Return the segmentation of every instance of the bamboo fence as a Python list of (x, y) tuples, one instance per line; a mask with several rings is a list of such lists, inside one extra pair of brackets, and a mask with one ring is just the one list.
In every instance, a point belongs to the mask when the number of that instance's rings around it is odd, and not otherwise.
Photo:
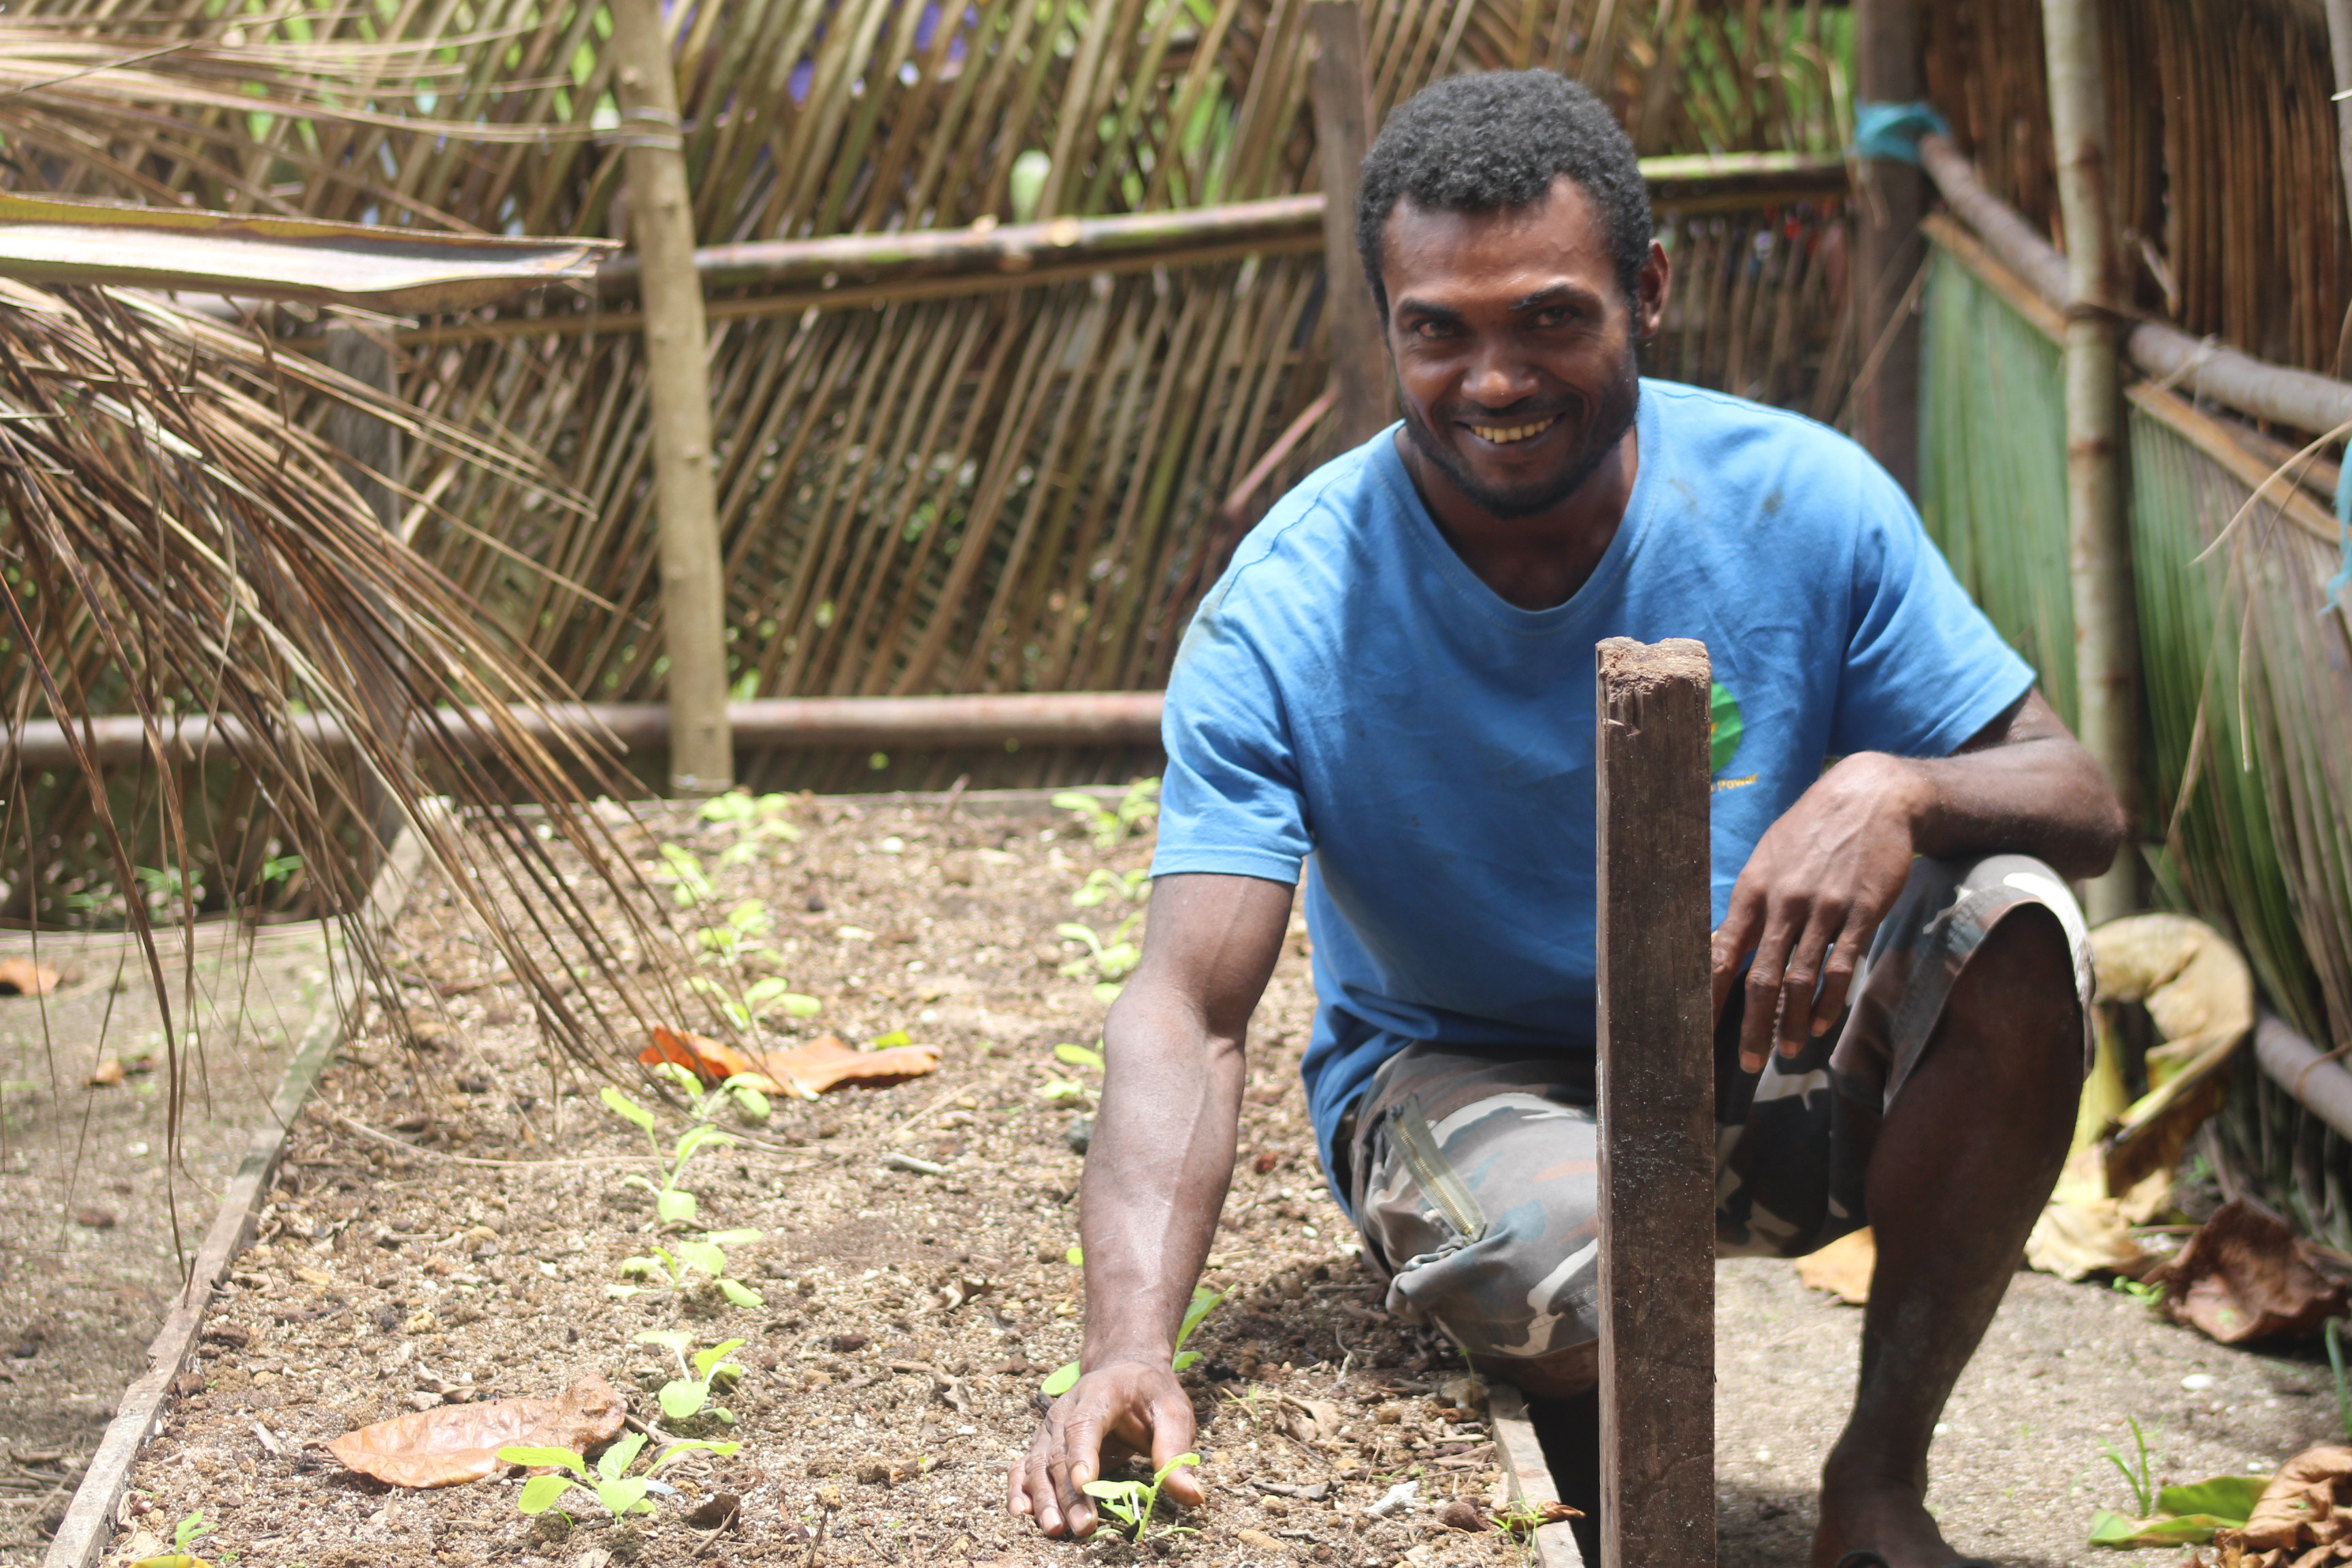
[[(1315, 422), (1328, 378), (1319, 245), (1186, 242), (1212, 208), (1317, 192), (1305, 0), (736, 0), (668, 12), (700, 245), (941, 232), (1161, 214), (1170, 230), (1148, 259), (1059, 269), (1048, 252), (993, 275), (713, 284), (709, 361), (730, 681), (737, 698), (1148, 689), (1161, 685), (1181, 625), (1244, 531), (1330, 449)], [(247, 53), (278, 40), (343, 47), (402, 110), (485, 126), (477, 140), (230, 110), (148, 107), (102, 72), (87, 97), (0, 96), (1, 182), (70, 195), (508, 233), (625, 236), (628, 201), (605, 11), (596, 4), (489, 0), (466, 6), (412, 4), (236, 24)], [(571, 493), (481, 474), (428, 450), (408, 456), (404, 523), (418, 547), (572, 695), (600, 702), (665, 696), (646, 363), (626, 284), (507, 309), (399, 324), (400, 391), (427, 416), (535, 450)], [(1365, 9), (1373, 115), (1448, 71), (1546, 65), (1603, 92), (1648, 156), (1769, 150), (1835, 155), (1847, 139), (1847, 13), (1810, 0), (1402, 0)], [(1679, 284), (1652, 371), (1840, 418), (1862, 353), (1847, 320), (1843, 198), (1784, 196), (1662, 216)], [(1150, 763), (1135, 751), (1034, 747), (1026, 752), (747, 755), (747, 779), (838, 788), (1119, 777)], [(225, 37), (206, 5), (47, 0), (18, 26), (68, 39), (98, 30), (118, 54)], [(86, 841), (87, 806), (69, 780), (37, 796), (61, 858)], [(280, 305), (256, 318), (295, 353), (316, 344), (316, 313)], [(115, 674), (65, 630), (100, 711)]]

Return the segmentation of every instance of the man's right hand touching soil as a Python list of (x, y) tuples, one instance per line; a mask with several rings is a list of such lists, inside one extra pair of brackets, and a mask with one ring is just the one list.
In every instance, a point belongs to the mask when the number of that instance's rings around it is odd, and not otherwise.
[[(1205, 1259), (1231, 1177), (1243, 1085), (1245, 1027), (1272, 973), (1288, 921), (1294, 889), (1281, 883), (1233, 875), (1173, 875), (1157, 879), (1141, 962), (1106, 1020), (1106, 1079), (1081, 1190), (1087, 1321), (1078, 1383), (1054, 1405), (1008, 1479), (1008, 1509), (1032, 1517), (1045, 1534), (1086, 1536), (1097, 1526), (1098, 1511), (1082, 1489), (1133, 1453), (1149, 1454), (1156, 1470), (1190, 1449), (1196, 1427), (1191, 1401), (1171, 1370), (1176, 1332)], [(1186, 1507), (1205, 1502), (1205, 1488), (1189, 1468), (1170, 1475), (1162, 1495)]]

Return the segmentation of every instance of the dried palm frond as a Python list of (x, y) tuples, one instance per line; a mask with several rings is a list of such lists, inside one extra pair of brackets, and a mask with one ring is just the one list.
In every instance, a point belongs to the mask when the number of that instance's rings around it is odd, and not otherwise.
[[(318, 912), (345, 920), (345, 953), (396, 1012), (376, 933), (357, 921), (367, 872), (363, 837), (389, 816), (404, 822), (529, 990), (546, 1034), (583, 1061), (600, 1067), (643, 1006), (618, 958), (625, 947), (656, 952), (642, 885), (583, 789), (609, 773), (594, 748), (572, 740), (536, 741), (519, 721), (550, 690), (543, 668), (501, 638), (461, 593), (380, 521), (322, 440), (284, 416), (289, 395), (355, 408), (455, 460), (534, 478), (529, 455), (451, 428), (319, 364), (275, 353), (267, 340), (128, 289), (33, 288), (0, 280), (0, 791), (21, 803), (29, 785), (13, 739), (30, 718), (59, 719), (78, 755), (64, 785), (84, 802), (110, 870), (108, 904), (136, 934), (163, 1014), (175, 1095), (185, 1076), (153, 919), (194, 921), (199, 899), (250, 908), (258, 866), (197, 856), (172, 737), (183, 719), (210, 721), (275, 839), (299, 858)], [(106, 710), (135, 712), (146, 731), (150, 763), (139, 776), (137, 821), (82, 742), (81, 719)], [(9, 825), (26, 913), (42, 914), (33, 841), (54, 825), (18, 815)], [(160, 856), (173, 896), (151, 914), (133, 856), (139, 843)], [(483, 710), (488, 742), (460, 731), (452, 706)], [(318, 717), (350, 737), (350, 758), (321, 750)], [(566, 840), (579, 864), (560, 872), (550, 843)], [(503, 804), (517, 791), (539, 805), (527, 812)]]

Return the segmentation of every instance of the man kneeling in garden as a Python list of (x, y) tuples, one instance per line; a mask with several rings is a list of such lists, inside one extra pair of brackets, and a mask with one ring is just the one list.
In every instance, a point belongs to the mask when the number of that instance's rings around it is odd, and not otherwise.
[[(1869, 1223), (1878, 1241), (1854, 1408), (1823, 1469), (1815, 1568), (1946, 1568), (1954, 1557), (1923, 1505), (1930, 1434), (2000, 1300), (2068, 1146), (2085, 1055), (2086, 943), (2066, 881), (2106, 868), (2124, 831), (2116, 798), (1932, 548), (1899, 488), (1852, 443), (1797, 416), (1637, 375), (1637, 344), (1658, 331), (1670, 279), (1632, 147), (1595, 100), (1554, 75), (1456, 77), (1399, 109), (1365, 162), (1357, 234), (1397, 377), (1403, 423), (1312, 474), (1252, 531), (1188, 630), (1168, 691), (1166, 779), (1146, 952), (1107, 1023), (1108, 1073), (1083, 1185), (1087, 1312), (1080, 1382), (1055, 1404), (1010, 1479), (1009, 1503), (1050, 1534), (1087, 1533), (1098, 1519), (1082, 1487), (1131, 1450), (1163, 1463), (1192, 1444), (1195, 1412), (1170, 1366), (1173, 1335), (1208, 1251), (1234, 1159), (1246, 1026), (1277, 955), (1303, 863), (1319, 1013), (1303, 1068), (1323, 1164), (1399, 1317), (1439, 1326), (1482, 1371), (1526, 1391), (1556, 1458), (1595, 1451), (1598, 1237), (1594, 1117), (1594, 643), (1609, 637), (1701, 638), (1716, 671), (1712, 827), (1719, 1250), (1793, 1257)], [(1202, 1502), (1202, 1482), (1179, 1470), (1169, 1495)]]

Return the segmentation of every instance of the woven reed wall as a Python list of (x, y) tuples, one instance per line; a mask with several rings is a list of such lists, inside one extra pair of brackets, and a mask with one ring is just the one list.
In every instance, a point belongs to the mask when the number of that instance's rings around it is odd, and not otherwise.
[[(2327, 34), (2321, 6), (2303, 0), (2105, 0), (2105, 16), (2114, 218), (2137, 306), (2200, 336), (2212, 335), (2269, 362), (2342, 374), (2341, 340), (2352, 293), (2352, 231), (2347, 231)], [(2053, 160), (2040, 0), (1952, 0), (1923, 6), (1927, 90), (1993, 189), (2062, 244)]]
[[(2200, 916), (2231, 936), (2247, 954), (2266, 1002), (2311, 1040), (2352, 1041), (2352, 643), (2341, 605), (2329, 609), (2324, 587), (2338, 560), (2329, 542), (2252, 496), (2249, 483), (2170, 425), (2135, 406), (2129, 423), (2133, 555), (2147, 725), (2149, 857), (2155, 901)], [(2070, 707), (2072, 616), (2067, 587), (2063, 395), (2058, 348), (1948, 253), (1937, 251), (1926, 311), (1922, 510), (1931, 532), (2005, 637), (2037, 665), (2054, 706)], [(2347, 1168), (2342, 1144), (2255, 1074), (2242, 1077), (2224, 1131), (2232, 1159), (2314, 1232), (2352, 1243), (2352, 1218), (2339, 1200)]]

